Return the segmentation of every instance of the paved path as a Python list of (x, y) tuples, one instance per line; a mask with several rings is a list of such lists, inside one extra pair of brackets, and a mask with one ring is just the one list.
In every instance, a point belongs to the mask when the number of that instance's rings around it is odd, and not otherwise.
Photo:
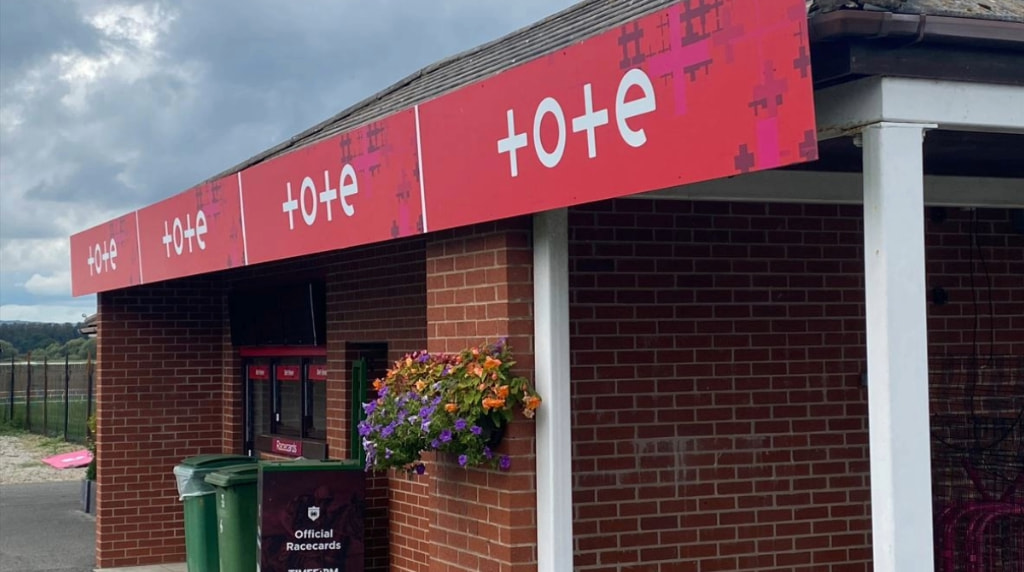
[(92, 572), (95, 560), (95, 519), (80, 512), (80, 481), (67, 482), (0, 485), (0, 572)]

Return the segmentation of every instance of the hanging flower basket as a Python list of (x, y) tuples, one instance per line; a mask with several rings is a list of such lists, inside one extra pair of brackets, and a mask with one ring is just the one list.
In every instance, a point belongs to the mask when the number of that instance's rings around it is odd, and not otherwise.
[(461, 467), (488, 466), (508, 470), (512, 459), (494, 453), (508, 423), (517, 411), (527, 418), (532, 418), (541, 401), (528, 379), (509, 373), (515, 363), (504, 340), (483, 348), (470, 348), (456, 354), (419, 352), (407, 355), (395, 363), (384, 378), (373, 382), (378, 396), (363, 405), (367, 418), (358, 425), (366, 456), (366, 470), (382, 471), (393, 468), (418, 474), (426, 472), (420, 455), (433, 451), (453, 454)]

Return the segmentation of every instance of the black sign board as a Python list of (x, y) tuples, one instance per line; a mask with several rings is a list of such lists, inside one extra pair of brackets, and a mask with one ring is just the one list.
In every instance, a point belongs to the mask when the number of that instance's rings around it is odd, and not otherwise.
[(259, 480), (260, 507), (259, 528), (260, 572), (303, 572), (314, 570), (321, 572), (364, 572), (364, 556), (365, 473), (358, 462), (299, 460), (275, 463), (261, 463)]

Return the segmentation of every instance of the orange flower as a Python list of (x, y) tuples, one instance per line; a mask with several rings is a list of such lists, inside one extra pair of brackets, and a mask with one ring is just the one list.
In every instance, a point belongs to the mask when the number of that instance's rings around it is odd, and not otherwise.
[(509, 386), (504, 385), (497, 388), (496, 394), (499, 398), (503, 400), (507, 398), (509, 394)]
[(478, 364), (473, 364), (470, 371), (471, 375), (479, 377), (483, 375), (483, 368)]
[(479, 391), (483, 391), (487, 387), (485, 383), (480, 383), (477, 387)]
[(501, 365), (501, 360), (494, 358), (490, 356), (487, 356), (484, 365), (484, 369), (489, 370), (494, 369)]
[(485, 398), (482, 403), (484, 410), (488, 411), (492, 409), (502, 409), (505, 404), (505, 400), (503, 399)]
[(475, 357), (479, 356), (479, 352), (480, 353), (478, 348), (475, 347), (471, 349), (471, 352), (474, 357)]
[(373, 382), (373, 387), (374, 389), (379, 391), (383, 385), (383, 383), (381, 379), (375, 379)]
[(449, 413), (455, 413), (459, 408), (457, 404), (453, 403), (447, 403), (445, 406), (445, 410)]
[(527, 410), (532, 411), (537, 409), (541, 403), (541, 398), (534, 396), (529, 396), (524, 399), (524, 404)]
[(412, 365), (413, 361), (411, 357), (406, 357), (405, 360), (405, 366), (407, 367)]
[(420, 380), (416, 382), (415, 386), (418, 392), (419, 390), (421, 393), (426, 386), (427, 385), (425, 381)]

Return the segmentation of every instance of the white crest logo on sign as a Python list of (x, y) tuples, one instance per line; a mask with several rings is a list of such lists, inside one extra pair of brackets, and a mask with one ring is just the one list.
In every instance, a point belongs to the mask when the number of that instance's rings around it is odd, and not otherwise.
[(310, 506), (307, 510), (307, 516), (311, 521), (315, 521), (319, 518), (320, 514), (320, 507), (316, 506)]

